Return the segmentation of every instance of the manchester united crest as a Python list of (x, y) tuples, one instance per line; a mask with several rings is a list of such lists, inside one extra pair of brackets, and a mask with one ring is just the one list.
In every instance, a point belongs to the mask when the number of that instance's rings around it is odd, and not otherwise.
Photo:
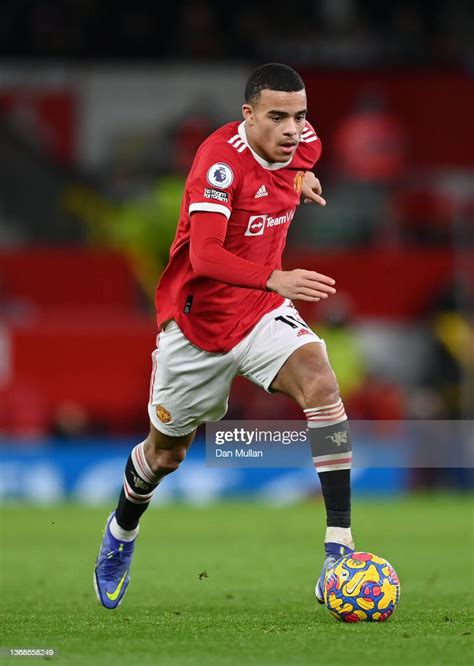
[(300, 193), (302, 189), (304, 178), (305, 172), (303, 171), (298, 171), (295, 176), (294, 181), (294, 187), (297, 192)]
[(155, 408), (156, 414), (159, 419), (162, 423), (169, 423), (172, 419), (171, 413), (162, 405), (157, 405)]

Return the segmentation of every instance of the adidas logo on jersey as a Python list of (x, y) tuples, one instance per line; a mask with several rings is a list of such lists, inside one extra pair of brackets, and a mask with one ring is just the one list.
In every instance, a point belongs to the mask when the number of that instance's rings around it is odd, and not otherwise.
[(265, 185), (262, 185), (258, 190), (255, 195), (255, 199), (263, 197), (268, 196), (268, 192), (266, 189)]

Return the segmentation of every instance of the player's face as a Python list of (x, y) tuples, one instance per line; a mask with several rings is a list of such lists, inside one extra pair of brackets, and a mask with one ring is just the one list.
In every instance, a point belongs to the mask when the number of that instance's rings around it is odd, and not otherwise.
[(258, 154), (269, 162), (285, 162), (290, 160), (297, 148), (305, 124), (307, 100), (305, 90), (294, 92), (275, 91), (266, 89), (261, 91), (256, 103), (251, 105), (245, 103), (242, 108), (244, 117), (246, 121), (246, 131), (249, 144)]

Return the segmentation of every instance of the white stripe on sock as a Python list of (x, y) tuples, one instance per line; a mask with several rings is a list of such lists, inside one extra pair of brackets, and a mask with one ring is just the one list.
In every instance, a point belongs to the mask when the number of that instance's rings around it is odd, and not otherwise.
[(133, 463), (135, 468), (139, 475), (144, 481), (149, 483), (156, 484), (157, 482), (156, 478), (148, 464), (145, 457), (144, 446), (145, 442), (142, 442), (133, 449), (131, 454)]
[(341, 398), (339, 398), (337, 402), (325, 406), (310, 408), (304, 410), (307, 420), (307, 424), (309, 428), (317, 428), (324, 427), (341, 423), (348, 419)]

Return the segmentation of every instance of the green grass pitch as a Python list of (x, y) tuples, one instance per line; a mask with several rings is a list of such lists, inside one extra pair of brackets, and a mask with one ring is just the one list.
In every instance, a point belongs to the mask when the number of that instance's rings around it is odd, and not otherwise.
[[(181, 665), (230, 666), (235, 664), (279, 666), (325, 664), (396, 666), (470, 665), (474, 663), (472, 616), (473, 600), (473, 526), (472, 497), (437, 495), (387, 500), (354, 500), (354, 531), (359, 549), (372, 551), (389, 559), (401, 578), (401, 602), (394, 616), (386, 624), (344, 624), (336, 622), (313, 598), (313, 587), (322, 562), (323, 508), (319, 500), (280, 509), (249, 503), (193, 508), (186, 506), (154, 507), (144, 516), (127, 595), (117, 611), (108, 611), (98, 606), (92, 586), (92, 570), (107, 510), (73, 505), (43, 508), (12, 506), (2, 510), (2, 647), (53, 647), (59, 651), (51, 663), (86, 665)], [(2, 657), (2, 663), (17, 663), (19, 658)]]

